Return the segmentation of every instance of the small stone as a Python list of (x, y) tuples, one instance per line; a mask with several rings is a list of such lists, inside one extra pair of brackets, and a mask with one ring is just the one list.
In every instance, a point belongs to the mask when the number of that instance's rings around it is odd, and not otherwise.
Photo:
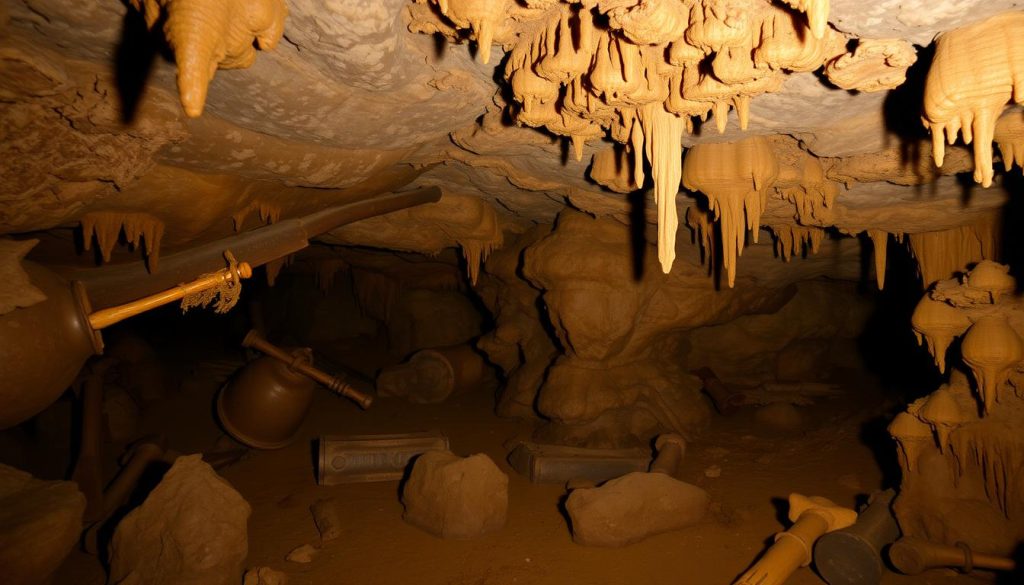
[(705, 477), (710, 478), (718, 478), (721, 476), (722, 470), (719, 465), (711, 465), (704, 470)]
[(308, 563), (312, 562), (319, 552), (318, 548), (310, 544), (304, 544), (293, 549), (286, 557), (287, 561), (298, 563)]
[(709, 506), (709, 496), (703, 489), (659, 473), (634, 472), (607, 482), (598, 488), (574, 490), (566, 500), (566, 508), (570, 516), (574, 542), (590, 546), (618, 547), (637, 542), (652, 535), (678, 529), (695, 524), (703, 518)]
[(268, 567), (255, 567), (247, 570), (244, 575), (243, 580), (243, 585), (287, 585), (288, 579), (286, 574)]
[(430, 450), (417, 458), (402, 493), (402, 501), (405, 508), (403, 519), (407, 522), (437, 536), (445, 538), (473, 538), (502, 528), (506, 521), (508, 502), (508, 478), (487, 455), (479, 454), (463, 458), (446, 451)]
[(320, 534), (322, 544), (336, 539), (340, 537), (342, 532), (341, 525), (336, 502), (331, 499), (321, 499), (310, 506), (310, 510), (313, 516), (315, 525)]
[(0, 464), (0, 582), (30, 585), (48, 583), (50, 576), (72, 549), (79, 538), (86, 501), (75, 483), (67, 481), (43, 481), (15, 468)]
[(110, 582), (120, 585), (217, 585), (236, 582), (247, 554), (247, 520), (252, 510), (245, 500), (197, 454), (179, 457), (157, 486), (140, 506), (131, 512), (118, 524), (111, 543)]

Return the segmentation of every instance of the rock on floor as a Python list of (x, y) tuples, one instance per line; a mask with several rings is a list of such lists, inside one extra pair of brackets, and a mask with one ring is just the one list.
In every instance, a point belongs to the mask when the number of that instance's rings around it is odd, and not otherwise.
[(111, 545), (110, 583), (118, 585), (224, 585), (237, 583), (242, 575), (242, 564), (247, 554), (247, 520), (251, 511), (249, 504), (198, 455), (179, 457), (159, 484), (139, 507), (131, 512), (118, 524)]
[(431, 450), (417, 458), (402, 493), (402, 501), (405, 507), (404, 520), (432, 534), (445, 538), (473, 538), (502, 528), (506, 521), (508, 502), (508, 478), (487, 455), (477, 454), (463, 459), (447, 451)]
[(703, 518), (709, 503), (709, 496), (703, 489), (659, 473), (634, 472), (607, 482), (596, 488), (574, 490), (567, 499), (566, 507), (570, 516), (574, 541), (579, 544), (591, 546), (620, 547), (639, 541), (651, 535), (682, 528), (697, 523)]
[(25, 585), (46, 583), (80, 537), (86, 501), (75, 483), (66, 481), (43, 481), (15, 468), (0, 464), (0, 582)]

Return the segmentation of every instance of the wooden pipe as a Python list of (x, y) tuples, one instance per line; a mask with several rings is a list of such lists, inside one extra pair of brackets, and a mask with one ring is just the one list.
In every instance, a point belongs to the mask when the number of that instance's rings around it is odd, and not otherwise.
[(80, 447), (71, 479), (76, 482), (86, 498), (86, 508), (83, 519), (87, 522), (96, 521), (104, 516), (103, 501), (103, 478), (101, 460), (101, 445), (102, 441), (104, 386), (106, 372), (115, 361), (106, 357), (92, 363), (91, 369), (82, 386), (81, 399), (81, 420)]
[(680, 466), (685, 452), (686, 441), (679, 435), (672, 433), (665, 433), (657, 437), (655, 444), (656, 456), (650, 465), (649, 471), (653, 473), (661, 473), (676, 478)]
[(904, 537), (895, 542), (889, 549), (889, 558), (894, 567), (902, 573), (909, 575), (916, 575), (933, 568), (948, 567), (956, 568), (966, 573), (976, 569), (984, 569), (998, 571), (1013, 571), (1016, 567), (1016, 562), (1012, 559), (989, 554), (975, 552), (965, 543), (960, 542), (955, 546), (937, 544), (913, 537)]
[(291, 369), (304, 375), (327, 387), (328, 389), (354, 401), (364, 409), (368, 408), (372, 405), (373, 397), (353, 388), (338, 378), (330, 375), (311, 365), (305, 359), (290, 354), (267, 341), (255, 330), (251, 330), (242, 341), (242, 346), (256, 349), (269, 356), (289, 365)]

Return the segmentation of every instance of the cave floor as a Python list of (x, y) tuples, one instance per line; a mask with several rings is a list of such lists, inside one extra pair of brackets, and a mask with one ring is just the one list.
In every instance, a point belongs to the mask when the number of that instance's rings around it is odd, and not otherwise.
[[(558, 504), (566, 493), (562, 485), (535, 485), (510, 469), (504, 457), (517, 439), (529, 437), (533, 423), (495, 417), (490, 393), (458, 397), (441, 405), (414, 405), (398, 400), (381, 399), (368, 412), (320, 390), (295, 444), (277, 451), (257, 451), (220, 472), (251, 504), (248, 567), (267, 566), (287, 573), (290, 585), (331, 584), (507, 585), (512, 584), (728, 584), (744, 571), (783, 526), (785, 499), (790, 492), (824, 496), (851, 507), (887, 482), (879, 462), (892, 455), (889, 447), (880, 447), (877, 455), (868, 444), (884, 430), (886, 406), (876, 393), (862, 391), (802, 409), (805, 425), (799, 433), (780, 434), (760, 427), (749, 411), (715, 419), (710, 430), (688, 446), (681, 477), (706, 489), (713, 498), (712, 512), (696, 527), (659, 535), (622, 549), (587, 548), (574, 544)], [(499, 532), (471, 541), (441, 540), (403, 522), (398, 482), (351, 484), (323, 487), (315, 484), (312, 441), (322, 434), (398, 433), (434, 429), (445, 432), (456, 454), (486, 453), (510, 475), (508, 524)], [(185, 453), (213, 446), (221, 434), (210, 418), (195, 416), (211, 399), (213, 385), (193, 379), (143, 421), (147, 431), (166, 434), (171, 446)], [(326, 544), (310, 564), (287, 562), (284, 557), (298, 545), (320, 543), (309, 509), (310, 504), (325, 497), (342, 501), (343, 537)], [(103, 582), (103, 572), (97, 559), (76, 551), (58, 572), (55, 584), (92, 585)], [(985, 575), (964, 576), (948, 571), (934, 571), (914, 578), (888, 574), (883, 584), (986, 583)], [(811, 569), (800, 569), (787, 583), (797, 585), (824, 583)]]

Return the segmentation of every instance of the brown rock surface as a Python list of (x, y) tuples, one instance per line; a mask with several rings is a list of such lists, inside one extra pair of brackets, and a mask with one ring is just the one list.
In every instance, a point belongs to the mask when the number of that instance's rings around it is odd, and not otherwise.
[(405, 507), (403, 520), (441, 538), (473, 538), (501, 529), (505, 524), (508, 505), (508, 478), (487, 455), (479, 454), (463, 458), (448, 452), (433, 450), (424, 453), (414, 461), (411, 473), (402, 490), (402, 502)]
[(111, 583), (124, 584), (226, 585), (239, 581), (247, 551), (247, 521), (251, 510), (249, 504), (198, 455), (179, 457), (161, 481), (141, 505), (130, 513), (118, 524), (111, 543), (110, 577)]
[(50, 583), (50, 577), (78, 540), (85, 506), (85, 498), (74, 483), (65, 481), (43, 481), (7, 465), (0, 464), (0, 575), (5, 583), (28, 585)]
[(709, 495), (701, 488), (675, 479), (665, 474), (635, 472), (607, 482), (598, 487), (572, 490), (565, 504), (570, 517), (574, 542), (589, 546), (620, 547), (639, 541), (656, 534), (686, 527), (701, 522), (709, 503)]

